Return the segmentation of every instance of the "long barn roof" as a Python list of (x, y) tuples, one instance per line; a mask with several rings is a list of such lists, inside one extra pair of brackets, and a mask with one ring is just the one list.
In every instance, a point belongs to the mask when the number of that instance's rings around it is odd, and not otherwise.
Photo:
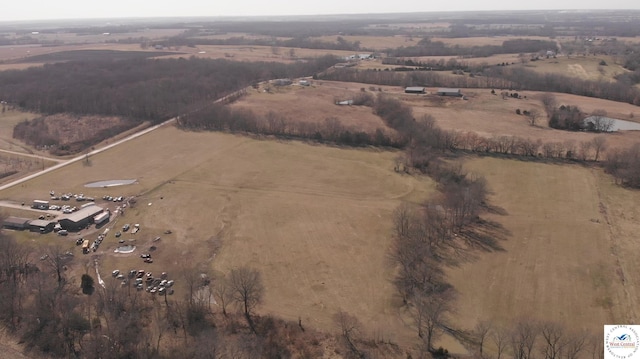
[(93, 216), (105, 210), (99, 206), (95, 205), (93, 206), (89, 206), (63, 217), (59, 219), (62, 220), (66, 219), (73, 222), (79, 222), (86, 218)]

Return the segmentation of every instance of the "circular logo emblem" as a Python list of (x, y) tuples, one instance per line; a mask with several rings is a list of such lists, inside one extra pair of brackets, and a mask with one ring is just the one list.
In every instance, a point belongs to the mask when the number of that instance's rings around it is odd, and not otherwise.
[(610, 326), (605, 333), (605, 351), (608, 355), (605, 357), (620, 359), (625, 359), (632, 358), (637, 352), (640, 346), (640, 338), (635, 328), (633, 328), (638, 326), (617, 325), (615, 326)]

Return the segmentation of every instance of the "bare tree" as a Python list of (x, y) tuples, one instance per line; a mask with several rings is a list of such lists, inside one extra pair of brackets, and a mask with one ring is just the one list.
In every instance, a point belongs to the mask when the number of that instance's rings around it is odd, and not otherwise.
[(526, 116), (528, 121), (531, 126), (535, 126), (537, 121), (540, 117), (541, 116), (539, 111), (536, 109), (532, 109), (526, 113)]
[(585, 342), (585, 344), (588, 344), (592, 359), (604, 359), (604, 342), (602, 339), (602, 334), (597, 335), (591, 335)]
[(546, 322), (541, 325), (540, 331), (544, 342), (544, 346), (542, 348), (542, 352), (544, 355), (545, 359), (560, 359), (565, 345), (566, 345), (566, 339), (564, 333), (564, 328), (560, 324), (553, 322)]
[(215, 280), (214, 289), (214, 296), (218, 303), (222, 309), (224, 317), (228, 315), (226, 310), (228, 305), (233, 299), (231, 290), (230, 286), (226, 277), (222, 276)]
[(511, 336), (511, 345), (514, 359), (532, 359), (532, 354), (538, 334), (537, 325), (529, 320), (520, 320), (514, 329)]
[(546, 93), (542, 94), (540, 98), (548, 117), (550, 118), (555, 110), (557, 105), (557, 101), (555, 95), (551, 94), (553, 93)]
[(509, 343), (508, 338), (509, 340), (509, 336), (504, 328), (499, 327), (493, 329), (491, 335), (492, 340), (495, 345), (496, 349), (496, 355), (497, 355), (496, 359), (501, 359), (502, 355), (506, 349)]
[(246, 267), (241, 267), (230, 271), (229, 283), (234, 301), (240, 306), (242, 307), (246, 318), (253, 331), (255, 332), (251, 318), (251, 314), (255, 307), (262, 302), (264, 295), (265, 289), (263, 285), (260, 273), (257, 270)]
[[(566, 339), (563, 358), (566, 359), (578, 359), (580, 354), (588, 344), (589, 338), (586, 332), (580, 331), (582, 332), (574, 332), (569, 334)], [(600, 345), (604, 345), (601, 336), (599, 341)], [(601, 349), (600, 355), (603, 355), (603, 350)]]
[(580, 144), (580, 159), (584, 161), (588, 160), (593, 144), (591, 141), (582, 141)]
[(418, 336), (424, 340), (425, 344), (429, 350), (433, 350), (433, 342), (442, 334), (443, 329), (446, 325), (447, 315), (451, 309), (450, 302), (450, 298), (444, 295), (420, 293), (412, 298), (411, 313), (416, 327), (418, 331)]
[(593, 131), (598, 132), (608, 132), (612, 130), (614, 124), (613, 120), (607, 117), (607, 111), (600, 109), (592, 112), (590, 119), (590, 123), (586, 125), (588, 125)]
[(605, 151), (607, 147), (606, 144), (606, 138), (603, 136), (597, 136), (592, 139), (591, 144), (592, 142), (592, 147), (594, 150), (594, 161), (596, 161), (597, 162), (600, 156), (601, 152)]
[(397, 238), (409, 236), (412, 224), (414, 217), (413, 213), (409, 206), (405, 202), (399, 206), (399, 207), (395, 209), (393, 213), (394, 233)]
[(66, 254), (62, 247), (58, 244), (56, 244), (47, 248), (46, 252), (43, 258), (45, 258), (44, 262), (46, 266), (50, 268), (56, 275), (57, 282), (59, 287), (63, 286), (65, 281), (63, 274), (66, 268), (66, 264), (70, 261), (71, 257)]
[(6, 236), (0, 229), (0, 320), (6, 325), (9, 330), (13, 331), (17, 329), (18, 318), (22, 316), (23, 307), (24, 303), (23, 299), (26, 293), (24, 286), (26, 277), (30, 276), (29, 257), (29, 248), (16, 242), (13, 238)]
[(480, 358), (484, 358), (483, 353), (484, 344), (491, 331), (492, 327), (490, 322), (485, 320), (480, 320), (476, 325), (474, 329), (474, 335), (478, 343), (479, 354)]
[(363, 353), (356, 347), (356, 342), (360, 337), (362, 330), (362, 325), (356, 317), (348, 313), (341, 310), (334, 315), (334, 320), (340, 331), (340, 336), (350, 351), (352, 355), (358, 358), (364, 357)]

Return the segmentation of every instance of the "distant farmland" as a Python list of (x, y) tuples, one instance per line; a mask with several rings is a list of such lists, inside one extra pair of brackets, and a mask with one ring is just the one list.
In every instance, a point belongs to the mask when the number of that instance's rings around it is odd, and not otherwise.
[(110, 61), (136, 59), (143, 59), (163, 56), (181, 54), (174, 52), (142, 51), (128, 51), (106, 50), (74, 50), (55, 52), (32, 56), (15, 61), (15, 63), (48, 63), (72, 61)]

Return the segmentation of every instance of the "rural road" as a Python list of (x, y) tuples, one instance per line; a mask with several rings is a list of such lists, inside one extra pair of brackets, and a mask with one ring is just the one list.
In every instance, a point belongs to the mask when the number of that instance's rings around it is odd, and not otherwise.
[(60, 163), (65, 161), (66, 160), (48, 157), (32, 154), (20, 152), (12, 151), (8, 150), (0, 149), (0, 152), (16, 155), (24, 157), (28, 157), (33, 158), (46, 160)]
[[(139, 137), (155, 130), (171, 122), (175, 121), (176, 117), (174, 117), (166, 121), (148, 128), (101, 148), (97, 149), (86, 154), (83, 154), (69, 160), (57, 164), (40, 172), (29, 175), (11, 182), (4, 185), (0, 186), (0, 191), (10, 188), (37, 177), (56, 170), (76, 162), (82, 161), (88, 156), (92, 156)], [(38, 158), (42, 156), (34, 156)]]
[[(52, 159), (36, 155), (28, 155), (17, 152), (14, 154), (24, 155), (37, 158), (43, 158), (49, 160), (61, 162), (53, 166), (44, 170), (24, 177), (0, 186), (0, 191), (10, 188), (37, 177), (56, 170), (76, 162), (84, 160), (88, 156), (92, 156), (139, 137), (144, 135), (176, 120), (181, 116), (177, 116), (161, 123), (148, 128), (106, 146), (76, 157), (66, 161)], [(220, 103), (247, 90), (244, 88), (213, 101), (213, 104)], [(14, 151), (0, 150), (0, 151), (12, 153)], [(188, 112), (190, 113), (198, 111), (199, 109)], [(4, 206), (1, 202), (0, 206)]]

